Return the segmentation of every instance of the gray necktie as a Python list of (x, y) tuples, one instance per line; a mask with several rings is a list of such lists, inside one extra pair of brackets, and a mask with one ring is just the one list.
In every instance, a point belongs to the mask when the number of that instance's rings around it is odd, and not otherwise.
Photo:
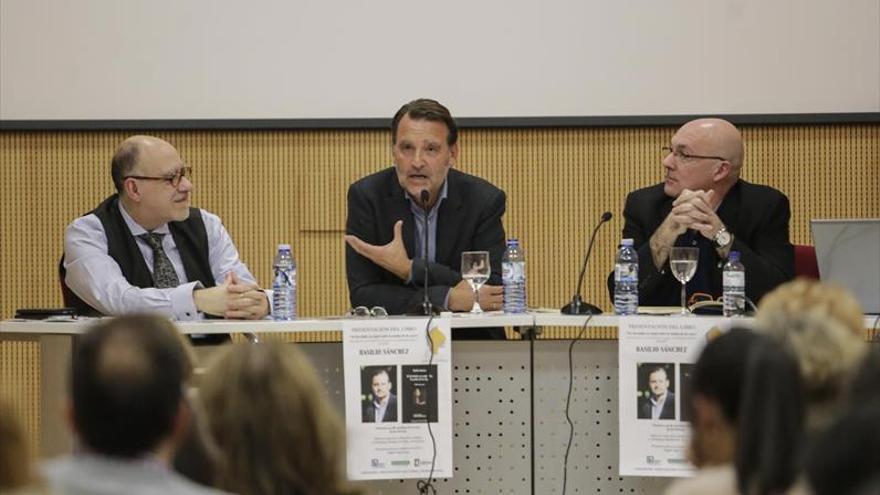
[(165, 234), (147, 233), (139, 236), (147, 242), (153, 251), (153, 277), (155, 288), (172, 288), (179, 286), (179, 279), (173, 265), (172, 264), (162, 248), (162, 238)]

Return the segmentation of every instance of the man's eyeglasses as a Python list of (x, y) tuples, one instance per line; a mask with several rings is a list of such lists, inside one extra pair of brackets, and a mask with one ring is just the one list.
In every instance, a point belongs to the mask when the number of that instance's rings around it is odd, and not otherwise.
[(174, 187), (177, 187), (183, 177), (192, 177), (192, 166), (183, 166), (171, 175), (162, 176), (158, 177), (154, 176), (146, 176), (130, 175), (124, 178), (131, 178), (141, 180), (165, 181)]
[(387, 310), (380, 306), (375, 306), (372, 308), (368, 308), (365, 306), (359, 306), (349, 310), (346, 314), (346, 316), (353, 317), (367, 317), (371, 316), (376, 317), (381, 317), (388, 316)]
[(664, 146), (660, 148), (664, 153), (664, 157), (672, 154), (677, 161), (686, 161), (694, 159), (711, 159), (723, 161), (727, 161), (727, 159), (723, 157), (717, 156), (700, 155), (690, 154), (684, 152), (680, 150), (675, 150), (669, 146)]

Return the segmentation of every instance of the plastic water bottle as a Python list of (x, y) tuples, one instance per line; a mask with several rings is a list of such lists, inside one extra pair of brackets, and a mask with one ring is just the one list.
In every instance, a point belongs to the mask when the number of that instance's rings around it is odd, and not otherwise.
[(527, 310), (526, 293), (526, 282), (525, 259), (524, 250), (520, 247), (518, 239), (509, 239), (507, 242), (507, 248), (502, 258), (503, 296), (503, 309), (505, 313), (523, 313)]
[(279, 244), (278, 251), (273, 264), (274, 271), (273, 290), (273, 318), (276, 320), (292, 320), (296, 318), (296, 263), (293, 257), (290, 244)]
[(740, 261), (740, 253), (737, 251), (730, 251), (728, 260), (723, 267), (722, 283), (723, 289), (723, 312), (724, 316), (741, 316), (745, 314), (745, 270), (744, 266)]
[(619, 315), (635, 315), (638, 311), (638, 278), (639, 264), (638, 255), (633, 246), (633, 239), (622, 239), (620, 247), (616, 256), (614, 275), (615, 284), (614, 289), (614, 303), (615, 313)]

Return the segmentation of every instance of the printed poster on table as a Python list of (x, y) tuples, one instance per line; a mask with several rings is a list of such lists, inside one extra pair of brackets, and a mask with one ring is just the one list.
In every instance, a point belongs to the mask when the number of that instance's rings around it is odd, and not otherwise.
[[(453, 475), (452, 439), (451, 354), (450, 322), (448, 318), (432, 319), (429, 330), (431, 346), (426, 333), (427, 318), (410, 318), (388, 319), (346, 320), (343, 325), (343, 342), (347, 444), (347, 471), (350, 479), (361, 480), (427, 478), (430, 474), (433, 452), (428, 423), (436, 443), (436, 463), (433, 474), (435, 478), (447, 478)], [(429, 363), (433, 348), (433, 359)]]
[(669, 317), (632, 316), (620, 318), (618, 338), (619, 350), (619, 388), (620, 476), (690, 476), (694, 469), (687, 459), (687, 451), (690, 439), (689, 381), (692, 376), (693, 365), (706, 343), (729, 328), (731, 320), (720, 317), (703, 317), (699, 316)]

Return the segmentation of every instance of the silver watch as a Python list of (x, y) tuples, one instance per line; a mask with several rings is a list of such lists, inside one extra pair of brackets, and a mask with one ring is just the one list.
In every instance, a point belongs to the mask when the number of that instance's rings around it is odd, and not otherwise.
[(731, 235), (724, 226), (714, 235), (714, 242), (718, 248), (724, 248), (731, 243)]

